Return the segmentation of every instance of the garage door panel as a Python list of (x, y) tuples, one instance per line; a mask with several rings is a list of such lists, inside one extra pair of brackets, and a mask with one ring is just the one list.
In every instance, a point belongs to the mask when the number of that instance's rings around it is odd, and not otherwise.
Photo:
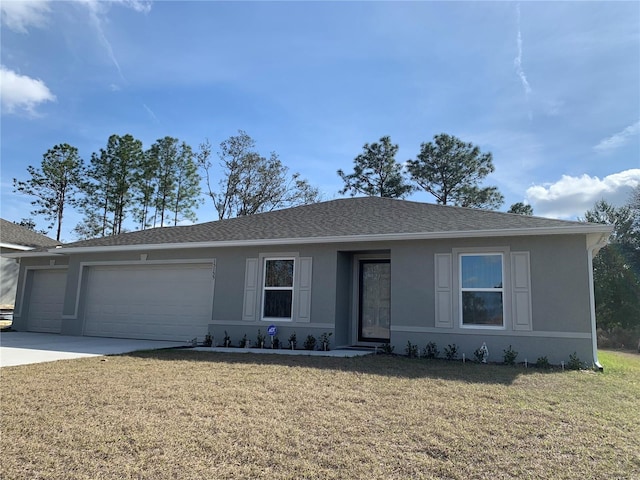
[(86, 294), (85, 335), (185, 341), (195, 337), (203, 337), (207, 332), (211, 317), (213, 287), (212, 264), (170, 264), (172, 265), (101, 266), (89, 267)]
[(66, 283), (66, 269), (56, 269), (54, 270), (33, 270), (32, 275), (31, 288), (29, 297), (29, 309), (27, 330), (35, 332), (61, 333), (61, 321)]

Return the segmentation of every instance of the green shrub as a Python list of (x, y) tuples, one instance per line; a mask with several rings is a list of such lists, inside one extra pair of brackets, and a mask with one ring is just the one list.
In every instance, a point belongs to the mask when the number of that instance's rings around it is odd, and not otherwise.
[(316, 343), (316, 339), (313, 335), (308, 335), (305, 340), (303, 346), (305, 350), (315, 350)]
[(208, 332), (205, 336), (204, 343), (203, 341), (204, 346), (209, 347), (211, 347), (213, 343), (213, 338)]
[(289, 344), (289, 348), (294, 349), (296, 348), (297, 344), (297, 337), (295, 332), (294, 332), (289, 336), (288, 340)]
[(406, 356), (410, 358), (414, 358), (418, 356), (418, 345), (415, 345), (408, 341), (406, 346), (405, 349)]
[(537, 368), (544, 369), (550, 369), (551, 367), (547, 357), (543, 356), (538, 358), (535, 365)]
[(476, 362), (480, 363), (483, 361), (484, 357), (484, 349), (483, 351), (480, 347), (476, 349), (473, 354)]
[(329, 351), (330, 349), (330, 337), (332, 336), (332, 332), (325, 332), (320, 335), (319, 340), (320, 346), (323, 351)]
[(584, 365), (581, 361), (577, 355), (577, 352), (575, 352), (569, 356), (569, 361), (567, 364), (567, 368), (570, 370), (578, 370), (583, 369)]
[(426, 346), (423, 351), (423, 356), (428, 359), (434, 359), (438, 357), (440, 352), (439, 351), (435, 342), (429, 342)]
[(226, 330), (224, 332), (223, 346), (227, 348), (231, 347), (231, 340)]
[(509, 345), (508, 349), (504, 350), (503, 360), (505, 364), (509, 365), (513, 365), (515, 364), (515, 360), (518, 355), (517, 351), (513, 350), (511, 345)]
[(394, 348), (391, 344), (387, 342), (380, 345), (380, 349), (383, 354), (389, 354), (389, 355), (393, 354)]
[(266, 339), (265, 335), (262, 334), (260, 329), (259, 328), (256, 340), (256, 344), (255, 347), (258, 348), (264, 348), (264, 344)]
[(458, 352), (458, 346), (454, 343), (455, 344), (450, 344), (446, 346), (444, 350), (445, 358), (448, 360), (453, 360), (457, 358)]
[(240, 341), (240, 345), (239, 343), (240, 348), (245, 348), (249, 346), (249, 341), (247, 338), (246, 333)]

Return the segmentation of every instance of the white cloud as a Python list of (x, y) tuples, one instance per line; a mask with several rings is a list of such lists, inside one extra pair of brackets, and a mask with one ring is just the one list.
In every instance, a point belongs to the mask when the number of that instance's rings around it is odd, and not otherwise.
[(622, 147), (626, 143), (634, 136), (640, 134), (640, 120), (613, 135), (602, 140), (594, 147), (595, 150), (601, 152), (607, 152)]
[(4, 65), (0, 65), (0, 94), (3, 113), (14, 113), (19, 110), (23, 110), (32, 115), (36, 115), (35, 107), (44, 102), (57, 100), (55, 96), (49, 89), (42, 80), (33, 78), (19, 74), (5, 67)]
[(578, 177), (563, 175), (561, 179), (554, 183), (529, 187), (526, 192), (526, 199), (532, 206), (536, 215), (557, 218), (571, 218), (582, 217), (586, 211), (592, 208), (596, 201), (603, 199), (616, 206), (620, 206), (628, 202), (631, 191), (640, 184), (640, 169), (632, 169), (609, 175), (601, 179), (597, 177), (592, 177), (586, 174)]
[(152, 1), (140, 0), (117, 0), (113, 3), (120, 3), (125, 5), (137, 12), (141, 13), (148, 14), (151, 10)]
[(47, 0), (40, 1), (4, 1), (0, 2), (0, 8), (2, 24), (14, 31), (21, 33), (28, 33), (28, 26), (41, 27), (46, 25), (46, 15), (50, 10)]

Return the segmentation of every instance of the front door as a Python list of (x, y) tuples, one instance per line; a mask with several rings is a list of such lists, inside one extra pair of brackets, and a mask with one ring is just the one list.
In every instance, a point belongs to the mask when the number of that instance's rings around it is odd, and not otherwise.
[(390, 269), (390, 259), (368, 259), (359, 261), (359, 279), (358, 340), (362, 342), (388, 342), (390, 338), (390, 284), (391, 280)]

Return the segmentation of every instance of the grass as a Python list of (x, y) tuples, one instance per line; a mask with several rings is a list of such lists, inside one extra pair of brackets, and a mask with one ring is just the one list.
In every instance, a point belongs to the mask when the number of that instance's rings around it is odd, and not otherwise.
[(55, 479), (173, 479), (224, 478), (327, 479), (512, 479), (623, 479), (640, 478), (640, 355), (601, 352), (605, 373), (586, 371), (548, 372), (512, 367), (391, 357), (329, 358), (239, 355), (188, 351), (162, 351), (3, 368), (1, 386), (0, 477), (4, 479), (40, 478)]

